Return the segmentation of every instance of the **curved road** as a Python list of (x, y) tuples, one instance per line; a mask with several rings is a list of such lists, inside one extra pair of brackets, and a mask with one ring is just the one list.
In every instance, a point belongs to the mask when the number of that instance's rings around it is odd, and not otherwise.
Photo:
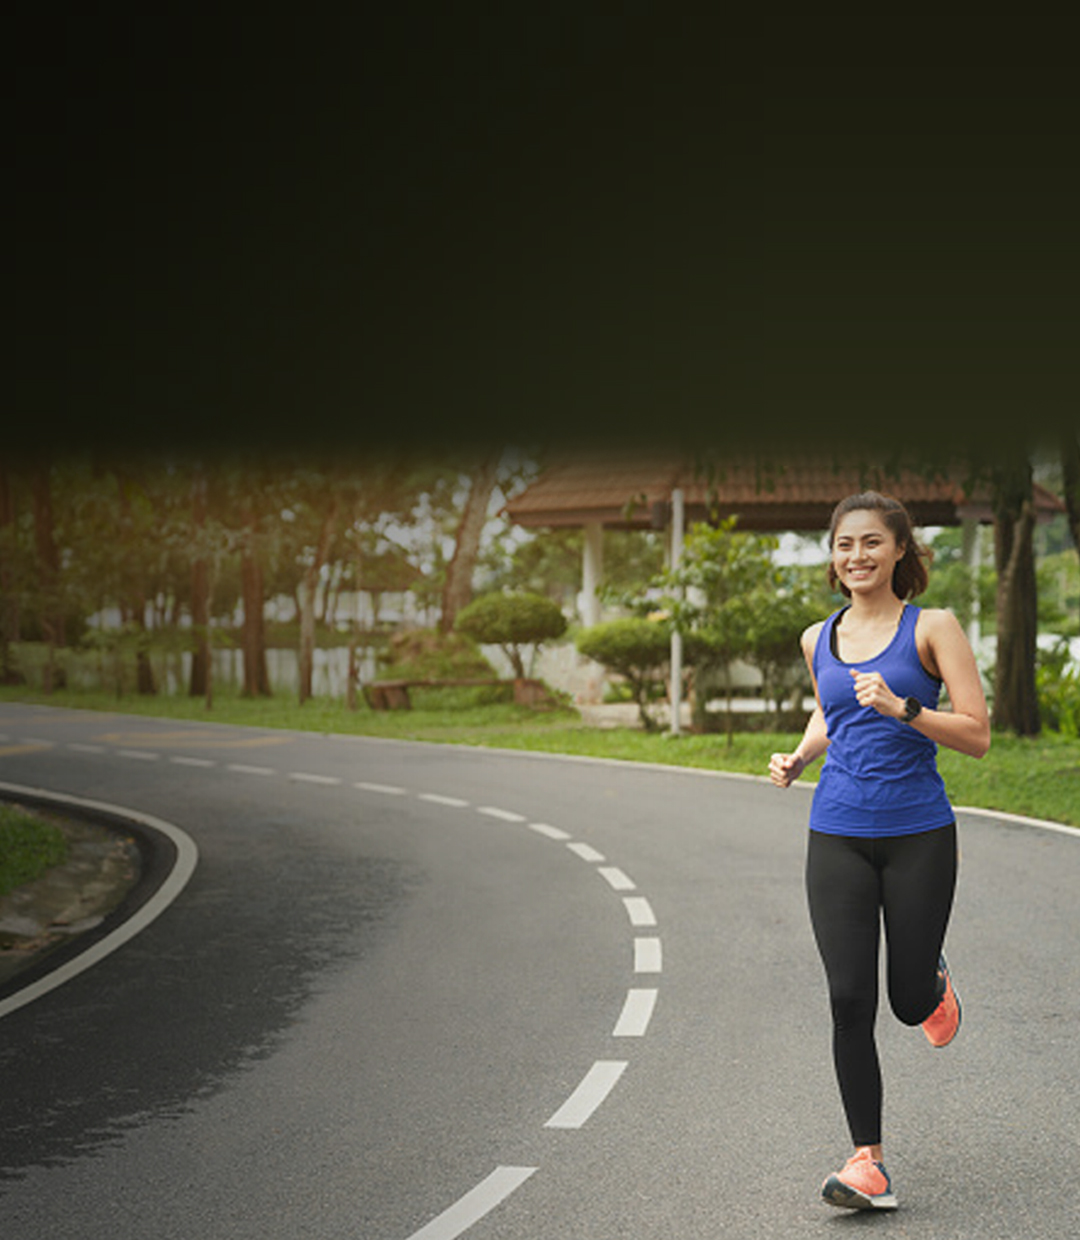
[[(197, 841), (200, 863), (179, 897), (134, 939), (80, 975), (0, 1019), (0, 1219), (5, 1237), (95, 1240), (331, 1240), (621, 1240), (827, 1236), (854, 1220), (818, 1202), (819, 1181), (846, 1157), (846, 1138), (829, 1060), (828, 1005), (801, 892), (807, 794), (748, 779), (529, 755), (162, 721), (0, 705), (0, 780), (110, 803), (172, 822)], [(887, 1086), (888, 1161), (903, 1208), (877, 1220), (896, 1237), (1038, 1239), (1076, 1234), (1077, 1208), (1070, 1169), (1080, 1151), (1078, 1086), (1080, 833), (961, 813), (962, 871), (949, 956), (966, 1008), (961, 1038), (942, 1053), (883, 1013), (880, 1027)]]

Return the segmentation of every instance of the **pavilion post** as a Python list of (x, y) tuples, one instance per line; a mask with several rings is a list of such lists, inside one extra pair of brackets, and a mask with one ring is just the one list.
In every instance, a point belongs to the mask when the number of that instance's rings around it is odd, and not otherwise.
[[(682, 669), (683, 644), (681, 632), (673, 626), (671, 638), (670, 671), (670, 687), (669, 698), (671, 706), (670, 735), (679, 736), (681, 729)], [(670, 530), (670, 561), (672, 570), (678, 569), (681, 560), (684, 536), (684, 495), (680, 487), (672, 490), (672, 520)]]
[(598, 595), (598, 590), (603, 570), (603, 525), (599, 522), (587, 522), (584, 527), (583, 572), (579, 610), (583, 624), (590, 628), (600, 622), (600, 605)]
[(958, 514), (961, 518), (962, 528), (962, 558), (968, 575), (970, 592), (969, 599), (970, 610), (967, 635), (972, 648), (978, 653), (981, 636), (979, 579), (982, 557), (982, 528), (977, 516), (960, 508)]

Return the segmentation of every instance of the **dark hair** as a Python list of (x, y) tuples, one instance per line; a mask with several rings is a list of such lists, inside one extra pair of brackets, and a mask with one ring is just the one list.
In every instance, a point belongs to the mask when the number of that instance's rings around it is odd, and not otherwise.
[[(904, 554), (894, 568), (892, 586), (896, 596), (903, 600), (915, 597), (928, 587), (928, 565), (932, 557), (932, 551), (918, 543), (914, 535), (911, 519), (905, 507), (898, 500), (874, 491), (867, 491), (847, 497), (836, 505), (831, 516), (828, 535), (828, 544), (831, 557), (837, 526), (842, 518), (852, 512), (862, 510), (877, 512), (895, 537), (898, 546), (903, 546)], [(831, 559), (826, 573), (832, 590), (839, 588), (845, 596), (850, 597), (850, 590), (838, 581)]]

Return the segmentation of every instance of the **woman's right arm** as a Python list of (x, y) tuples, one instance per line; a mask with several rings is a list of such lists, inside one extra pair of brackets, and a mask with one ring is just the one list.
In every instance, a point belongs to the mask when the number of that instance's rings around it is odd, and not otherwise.
[(822, 627), (821, 623), (809, 627), (802, 635), (801, 644), (814, 688), (816, 705), (809, 719), (802, 738), (795, 751), (787, 754), (775, 753), (771, 756), (769, 767), (770, 780), (778, 787), (786, 788), (798, 778), (806, 768), (826, 751), (829, 743), (826, 725), (818, 694), (816, 679), (813, 669), (813, 653)]

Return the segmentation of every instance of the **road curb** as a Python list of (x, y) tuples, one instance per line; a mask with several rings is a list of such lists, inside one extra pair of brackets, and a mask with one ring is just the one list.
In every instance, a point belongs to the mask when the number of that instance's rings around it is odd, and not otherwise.
[(169, 907), (186, 885), (198, 863), (198, 848), (185, 831), (163, 819), (124, 807), (43, 789), (0, 782), (0, 793), (5, 799), (31, 807), (63, 811), (133, 836), (141, 854), (142, 870), (139, 880), (123, 900), (98, 926), (53, 950), (0, 985), (0, 1019), (45, 994), (89, 968), (132, 939)]

